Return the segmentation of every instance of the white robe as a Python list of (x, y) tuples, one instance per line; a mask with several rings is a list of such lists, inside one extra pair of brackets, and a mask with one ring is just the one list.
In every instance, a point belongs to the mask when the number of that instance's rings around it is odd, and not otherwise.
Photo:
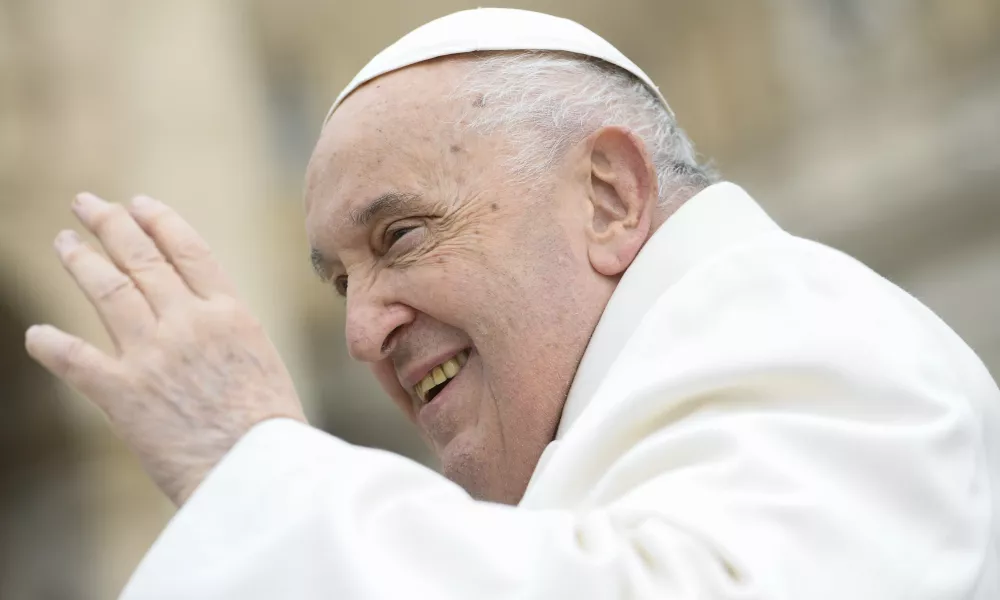
[(777, 600), (998, 600), (1000, 588), (1000, 392), (979, 359), (942, 321), (914, 299), (848, 256), (782, 231), (740, 187), (722, 182), (693, 197), (655, 234), (621, 280), (589, 344), (572, 387), (555, 441), (546, 449), (519, 507), (472, 501), (463, 490), (427, 468), (388, 452), (359, 448), (292, 420), (267, 420), (248, 433), (207, 478), (155, 543), (124, 592), (126, 600), (173, 599), (594, 599), (631, 598)]

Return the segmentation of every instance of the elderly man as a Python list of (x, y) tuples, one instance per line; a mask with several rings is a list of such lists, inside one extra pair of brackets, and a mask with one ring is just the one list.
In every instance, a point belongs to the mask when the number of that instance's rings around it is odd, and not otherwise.
[(393, 454), (354, 447), (308, 426), (286, 371), (269, 342), (235, 296), (205, 244), (175, 212), (154, 200), (138, 197), (128, 210), (82, 194), (73, 209), (106, 249), (110, 263), (68, 231), (57, 237), (58, 254), (100, 313), (119, 350), (115, 358), (47, 325), (27, 332), (29, 353), (97, 403), (180, 511), (141, 565), (124, 595), (136, 599), (374, 598), (975, 599), (1000, 598), (1000, 394), (982, 364), (958, 337), (918, 302), (844, 254), (783, 232), (742, 190), (701, 168), (665, 101), (642, 71), (600, 38), (574, 23), (534, 13), (485, 9), (454, 14), (418, 29), (375, 58), (335, 102), (308, 169), (305, 222), (316, 268), (347, 302), (347, 344), (431, 443), (447, 478)]

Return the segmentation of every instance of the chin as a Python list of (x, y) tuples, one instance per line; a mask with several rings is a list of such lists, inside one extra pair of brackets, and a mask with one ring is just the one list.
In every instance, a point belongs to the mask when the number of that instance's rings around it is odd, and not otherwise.
[(510, 482), (506, 481), (501, 466), (504, 461), (500, 452), (492, 449), (475, 435), (475, 431), (467, 431), (460, 434), (451, 440), (445, 448), (439, 452), (442, 474), (465, 490), (473, 499), (509, 504), (517, 504), (524, 491), (524, 485), (516, 490), (510, 489)]

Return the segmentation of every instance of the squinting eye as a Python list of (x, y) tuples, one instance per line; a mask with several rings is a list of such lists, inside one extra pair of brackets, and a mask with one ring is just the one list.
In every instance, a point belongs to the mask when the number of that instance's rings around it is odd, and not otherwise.
[(409, 232), (417, 228), (415, 227), (401, 227), (401, 228), (388, 232), (387, 239), (388, 247), (391, 247)]
[(346, 297), (347, 293), (348, 283), (348, 278), (345, 274), (340, 276), (337, 276), (334, 280), (334, 286), (338, 294)]

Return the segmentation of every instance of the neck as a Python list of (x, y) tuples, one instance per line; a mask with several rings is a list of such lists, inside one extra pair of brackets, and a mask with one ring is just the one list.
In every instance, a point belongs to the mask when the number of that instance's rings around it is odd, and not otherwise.
[(691, 198), (708, 186), (697, 186), (683, 185), (662, 196), (666, 200), (660, 200), (654, 212), (649, 234), (646, 241), (685, 203)]

